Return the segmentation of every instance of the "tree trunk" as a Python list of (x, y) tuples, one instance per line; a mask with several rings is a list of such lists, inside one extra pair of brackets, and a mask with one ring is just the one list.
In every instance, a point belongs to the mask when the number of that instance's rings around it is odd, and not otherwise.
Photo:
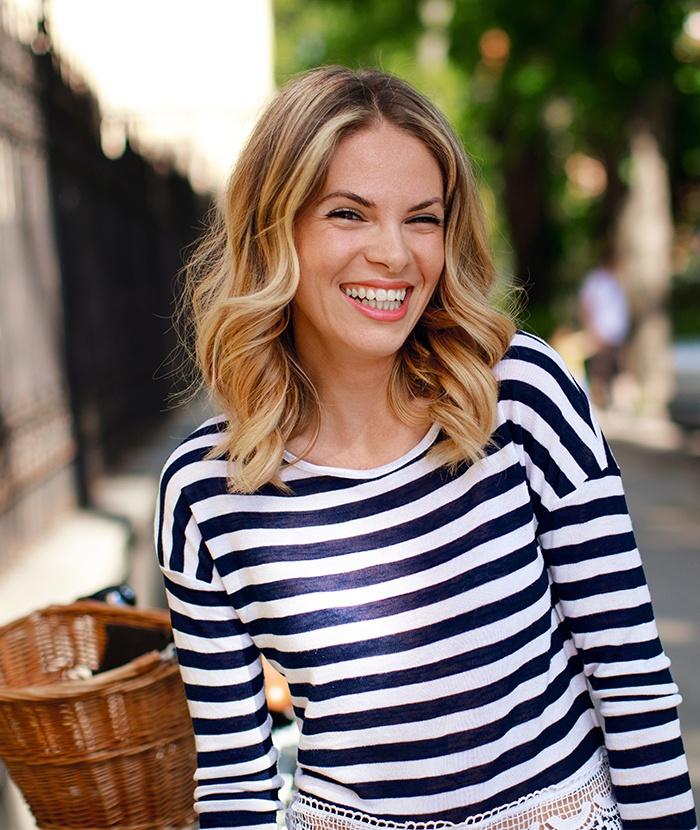
[[(544, 139), (539, 142), (533, 139), (526, 147), (518, 147), (516, 152), (504, 153), (504, 204), (515, 256), (515, 270), (518, 283), (526, 288), (529, 302), (533, 306), (548, 307), (553, 296), (552, 267), (558, 253), (554, 250), (552, 226), (548, 208), (547, 184), (547, 158)], [(512, 135), (513, 144), (518, 140)]]
[(618, 227), (618, 249), (621, 273), (627, 290), (632, 316), (632, 333), (630, 345), (630, 369), (636, 382), (637, 396), (634, 406), (637, 413), (654, 416), (664, 415), (674, 389), (670, 323), (667, 308), (671, 276), (671, 251), (673, 231), (668, 170), (657, 140), (647, 124), (641, 123), (634, 130), (631, 140), (631, 174), (629, 192), (621, 212)]

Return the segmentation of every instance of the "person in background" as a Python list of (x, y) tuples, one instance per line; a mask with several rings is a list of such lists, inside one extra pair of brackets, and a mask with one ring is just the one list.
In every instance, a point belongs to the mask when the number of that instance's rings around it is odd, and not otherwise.
[(473, 830), (690, 830), (697, 825), (676, 708), (681, 699), (661, 646), (616, 464), (584, 394), (555, 352), (539, 338), (520, 332), (490, 298), (496, 282), (478, 189), (462, 144), (435, 106), (404, 81), (382, 72), (323, 66), (289, 82), (264, 112), (236, 163), (213, 225), (191, 262), (185, 300), (202, 377), (222, 413), (198, 427), (169, 458), (162, 473), (155, 536), (198, 748), (196, 803), (201, 828), (276, 828), (280, 780), (265, 694), (263, 657), (286, 678), (299, 731), (295, 793), (285, 819), (290, 830), (328, 830), (462, 828)]
[(613, 382), (622, 369), (623, 352), (629, 333), (630, 326), (628, 303), (616, 269), (615, 257), (610, 254), (600, 266), (590, 271), (585, 277), (579, 293), (578, 315), (583, 330), (587, 353), (585, 364), (586, 379), (591, 397), (594, 403), (604, 409), (613, 403)]

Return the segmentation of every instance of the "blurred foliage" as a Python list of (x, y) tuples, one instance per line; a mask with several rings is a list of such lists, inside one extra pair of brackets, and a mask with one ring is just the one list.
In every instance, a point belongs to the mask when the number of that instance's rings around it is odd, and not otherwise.
[[(508, 0), (275, 0), (277, 80), (322, 63), (377, 66), (406, 78), (437, 102), (452, 120), (483, 174), (485, 201), (492, 226), (493, 244), (499, 266), (528, 288), (532, 328), (546, 336), (554, 324), (571, 313), (572, 297), (583, 273), (604, 254), (626, 191), (630, 128), (642, 120), (656, 137), (668, 162), (675, 223), (687, 233), (700, 224), (700, 6), (695, 0), (569, 0), (558, 3), (542, 0), (519, 3)], [(700, 333), (699, 292), (686, 292), (696, 314), (696, 332)], [(691, 269), (679, 284), (695, 284), (700, 278)]]
[(674, 332), (677, 339), (696, 338), (700, 333), (700, 279), (690, 280), (676, 278), (673, 283), (670, 301), (670, 314)]

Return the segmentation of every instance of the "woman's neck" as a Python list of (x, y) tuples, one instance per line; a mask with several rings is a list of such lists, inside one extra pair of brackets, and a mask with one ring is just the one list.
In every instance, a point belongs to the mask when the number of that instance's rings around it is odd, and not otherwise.
[(309, 429), (295, 436), (288, 444), (288, 449), (295, 455), (303, 454), (306, 459), (316, 464), (351, 469), (373, 469), (400, 458), (420, 442), (430, 427), (430, 421), (427, 415), (411, 426), (399, 420), (389, 404), (389, 385), (392, 367), (378, 365), (373, 367), (344, 364), (311, 375), (320, 403), (320, 419), (318, 436), (309, 450), (309, 445), (314, 433)]
[(318, 436), (311, 446), (314, 435), (313, 425), (295, 435), (287, 443), (287, 449), (293, 454), (319, 465), (349, 469), (373, 469), (400, 458), (419, 443), (431, 426), (428, 416), (409, 426), (399, 419), (389, 404), (389, 385), (393, 368), (393, 361), (347, 361), (304, 366), (306, 371), (317, 392), (320, 407)]

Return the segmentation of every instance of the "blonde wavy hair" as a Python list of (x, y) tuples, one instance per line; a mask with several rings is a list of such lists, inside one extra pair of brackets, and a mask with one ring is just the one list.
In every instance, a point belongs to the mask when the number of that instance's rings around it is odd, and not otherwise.
[(498, 390), (493, 368), (507, 350), (515, 328), (509, 316), (495, 309), (490, 299), (496, 281), (478, 189), (463, 145), (438, 109), (406, 82), (384, 72), (329, 66), (310, 71), (286, 84), (265, 110), (241, 152), (208, 231), (188, 263), (183, 307), (192, 324), (191, 342), (204, 385), (229, 419), (212, 457), (228, 457), (231, 492), (253, 492), (269, 482), (286, 490), (279, 477), (286, 441), (309, 426), (318, 429), (319, 403), (315, 390), (296, 358), (292, 333), (292, 303), (300, 276), (294, 238), (295, 222), (301, 211), (319, 194), (337, 143), (351, 133), (387, 122), (421, 140), (437, 160), (444, 179), (446, 208), (444, 272), (424, 313), (396, 358), (388, 395), (395, 414), (406, 423), (414, 423), (426, 413), (441, 427), (442, 438), (431, 451), (451, 467), (483, 457), (494, 427)]

